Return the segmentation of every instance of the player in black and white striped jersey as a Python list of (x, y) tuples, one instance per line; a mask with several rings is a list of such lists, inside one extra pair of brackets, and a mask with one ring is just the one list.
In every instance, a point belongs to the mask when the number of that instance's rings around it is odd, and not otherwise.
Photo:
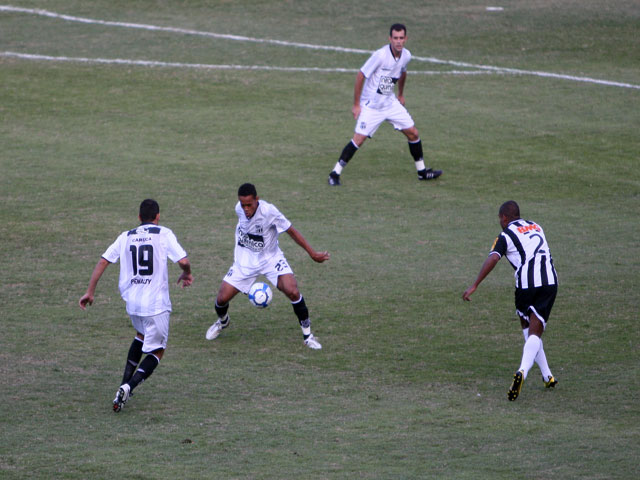
[(521, 219), (518, 204), (514, 201), (507, 201), (500, 207), (499, 218), (503, 231), (497, 238), (475, 281), (462, 295), (463, 300), (470, 301), (470, 297), (503, 256), (506, 256), (515, 271), (515, 280), (516, 286), (515, 295), (516, 313), (520, 319), (525, 340), (520, 368), (515, 374), (512, 385), (508, 392), (508, 398), (511, 402), (518, 397), (525, 379), (534, 362), (540, 367), (545, 387), (552, 388), (558, 383), (549, 369), (541, 338), (549, 318), (556, 297), (558, 286), (558, 277), (543, 229), (537, 223)]

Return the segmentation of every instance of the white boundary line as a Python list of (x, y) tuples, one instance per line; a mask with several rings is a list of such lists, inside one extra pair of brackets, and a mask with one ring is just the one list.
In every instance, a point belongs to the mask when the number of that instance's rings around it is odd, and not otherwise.
[(285, 41), (272, 39), (263, 39), (251, 37), (202, 31), (172, 27), (166, 27), (153, 25), (133, 23), (109, 21), (72, 16), (53, 12), (41, 9), (36, 9), (17, 7), (9, 5), (0, 5), (0, 11), (13, 12), (31, 14), (81, 23), (120, 27), (153, 31), (157, 31), (222, 39), (247, 42), (273, 44), (277, 45), (320, 50), (337, 51), (351, 53), (371, 54), (370, 50), (357, 49), (334, 46), (327, 46)]
[[(272, 39), (264, 39), (194, 30), (133, 23), (108, 21), (67, 15), (44, 10), (19, 7), (8, 5), (0, 5), (0, 11), (32, 14), (81, 23), (110, 26), (193, 35), (238, 41), (273, 44), (292, 47), (363, 54), (371, 54), (369, 50), (283, 41)], [(640, 85), (606, 80), (547, 72), (526, 70), (468, 63), (435, 58), (414, 56), (413, 59), (417, 61), (455, 66), (465, 68), (473, 68), (490, 72), (506, 74), (526, 75), (625, 88), (640, 89)], [(216, 66), (207, 66), (196, 64), (167, 63), (161, 62), (139, 63), (145, 61), (113, 59), (107, 62), (107, 59), (93, 59), (95, 63), (127, 63), (137, 65), (155, 65), (200, 68), (216, 68)], [(327, 69), (317, 68), (301, 69), (284, 67), (236, 66), (217, 66), (217, 68), (263, 70), (310, 71), (353, 72), (353, 69)], [(58, 60), (68, 59), (68, 57), (49, 57), (43, 56), (43, 59)], [(92, 59), (78, 59), (74, 60), (87, 62)], [(13, 52), (4, 52), (5, 56)], [(423, 72), (431, 74), (436, 72)], [(14, 57), (21, 54), (13, 54)], [(463, 72), (455, 72), (459, 74)]]
[[(18, 58), (28, 60), (36, 60), (83, 63), (92, 64), (110, 64), (161, 67), (186, 68), (216, 70), (236, 70), (306, 72), (343, 73), (357, 73), (359, 69), (310, 67), (287, 67), (252, 65), (201, 64), (197, 63), (166, 62), (146, 60), (93, 58), (81, 57), (54, 56), (13, 52), (9, 51), (0, 52), (0, 56)], [(409, 71), (410, 74), (437, 75), (471, 75), (501, 73), (502, 72), (492, 72), (484, 70), (447, 70), (445, 71)]]

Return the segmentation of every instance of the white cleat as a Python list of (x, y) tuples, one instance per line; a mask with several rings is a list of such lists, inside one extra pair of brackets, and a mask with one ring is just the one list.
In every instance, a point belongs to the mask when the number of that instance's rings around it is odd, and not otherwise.
[(304, 340), (304, 344), (308, 347), (315, 350), (318, 350), (322, 348), (322, 346), (313, 334), (312, 334)]
[(207, 340), (213, 340), (219, 336), (223, 328), (226, 328), (229, 324), (229, 317), (230, 316), (226, 315), (224, 320), (226, 320), (224, 326), (222, 322), (223, 319), (219, 318), (214, 324), (209, 327), (207, 331), (205, 336)]
[(128, 400), (130, 395), (130, 386), (127, 384), (122, 384), (119, 388), (115, 398), (113, 402), (113, 411), (117, 413), (121, 411), (122, 408)]

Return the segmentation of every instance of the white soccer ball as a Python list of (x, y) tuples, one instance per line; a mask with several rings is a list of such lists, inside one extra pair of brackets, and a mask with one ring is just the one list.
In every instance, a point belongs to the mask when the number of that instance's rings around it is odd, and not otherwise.
[(255, 282), (251, 287), (248, 293), (248, 297), (251, 304), (256, 307), (261, 308), (265, 308), (271, 303), (273, 296), (272, 290), (269, 285), (263, 282)]

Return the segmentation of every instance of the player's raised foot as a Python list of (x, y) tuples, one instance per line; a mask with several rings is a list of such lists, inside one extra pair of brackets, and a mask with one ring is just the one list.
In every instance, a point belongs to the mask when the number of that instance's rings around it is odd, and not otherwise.
[(554, 388), (558, 383), (558, 381), (552, 376), (550, 376), (547, 381), (543, 376), (543, 381), (545, 388)]
[(209, 327), (207, 331), (205, 336), (207, 340), (212, 340), (218, 337), (224, 327), (225, 329), (229, 324), (229, 315), (227, 314), (223, 319), (219, 318), (217, 320), (214, 324)]
[(115, 398), (113, 401), (113, 411), (117, 413), (121, 411), (122, 408), (128, 400), (130, 395), (130, 386), (127, 384), (122, 384), (119, 388)]
[(332, 171), (329, 175), (328, 180), (328, 184), (332, 186), (340, 186), (341, 184), (340, 179), (340, 175), (338, 174), (334, 171)]
[(317, 339), (317, 338), (312, 334), (304, 340), (304, 344), (308, 347), (312, 349), (318, 350), (322, 348), (322, 346)]
[(512, 384), (509, 390), (507, 395), (509, 401), (515, 401), (518, 397), (521, 391), (524, 380), (524, 371), (519, 369), (514, 375)]
[(431, 168), (427, 168), (429, 169), (424, 169), (417, 172), (419, 180), (430, 180), (438, 178), (444, 172), (441, 170), (434, 170)]

